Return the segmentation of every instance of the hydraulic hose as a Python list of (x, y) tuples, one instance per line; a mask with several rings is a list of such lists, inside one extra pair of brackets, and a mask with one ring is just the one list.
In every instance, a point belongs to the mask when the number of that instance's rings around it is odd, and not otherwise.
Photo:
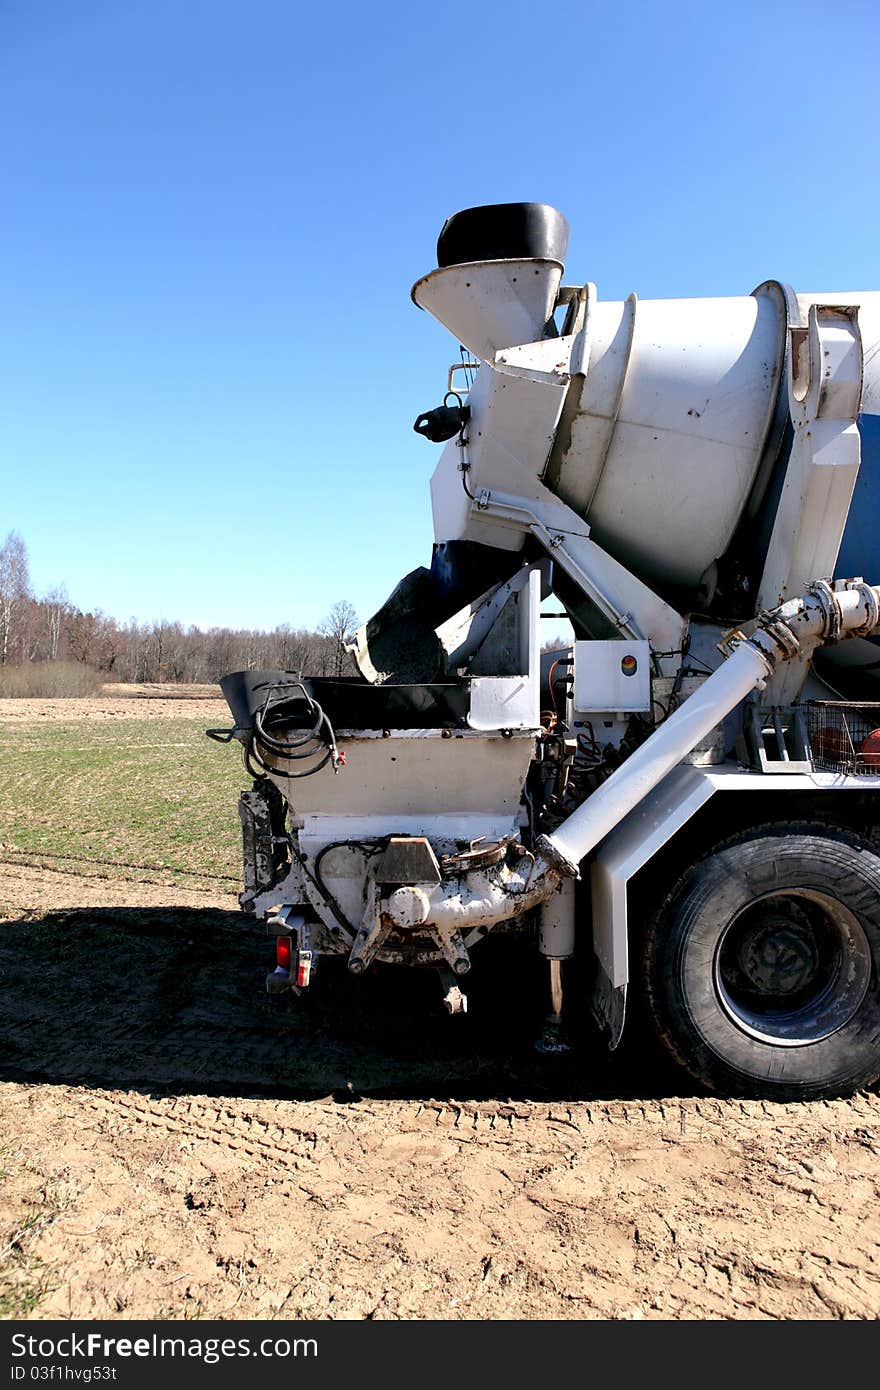
[[(336, 771), (340, 761), (333, 728), (322, 708), (300, 681), (273, 686), (269, 691), (262, 708), (255, 713), (250, 751), (258, 765), (265, 773), (275, 772), (291, 778), (310, 776), (319, 771), (331, 760)], [(312, 720), (311, 725), (291, 729), (290, 706), (297, 702), (303, 707), (304, 717)], [(282, 762), (319, 759), (300, 771), (276, 767), (268, 760), (273, 757)], [(286, 731), (284, 738), (278, 738), (266, 727), (272, 715)]]

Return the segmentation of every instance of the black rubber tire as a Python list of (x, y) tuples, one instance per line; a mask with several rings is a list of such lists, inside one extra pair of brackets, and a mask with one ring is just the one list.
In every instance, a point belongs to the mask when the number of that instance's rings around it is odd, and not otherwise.
[[(880, 1072), (880, 858), (870, 844), (845, 828), (807, 823), (775, 823), (757, 828), (726, 842), (688, 870), (647, 926), (643, 954), (647, 1009), (661, 1040), (677, 1062), (710, 1092), (780, 1100), (821, 1099), (848, 1095), (877, 1081)], [(792, 1046), (751, 1032), (724, 1005), (716, 968), (729, 923), (759, 898), (799, 888), (823, 895), (848, 911), (861, 930), (861, 974), (870, 973), (860, 1002), (854, 1002), (854, 1013), (829, 1035)]]

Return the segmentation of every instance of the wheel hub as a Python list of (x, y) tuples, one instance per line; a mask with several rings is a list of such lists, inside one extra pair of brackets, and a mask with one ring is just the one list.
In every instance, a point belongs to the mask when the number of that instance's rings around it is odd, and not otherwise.
[(742, 940), (738, 943), (737, 960), (743, 975), (758, 993), (774, 996), (793, 995), (809, 986), (819, 968), (819, 951), (815, 935), (808, 922), (800, 923), (789, 919), (777, 913), (770, 913), (763, 921), (743, 934)]
[(784, 1046), (802, 1046), (814, 1043), (838, 1031), (853, 1017), (863, 999), (871, 977), (871, 957), (866, 937), (856, 917), (829, 893), (805, 887), (780, 890), (756, 900), (735, 914), (723, 932), (715, 955), (714, 976), (716, 994), (726, 1013), (741, 1030), (760, 1040)]

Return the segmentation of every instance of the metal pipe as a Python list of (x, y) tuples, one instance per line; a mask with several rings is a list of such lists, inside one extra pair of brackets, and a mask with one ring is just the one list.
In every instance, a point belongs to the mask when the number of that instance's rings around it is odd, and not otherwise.
[(556, 957), (549, 960), (550, 970), (551, 1007), (554, 1018), (559, 1020), (561, 1016), (563, 1000), (562, 977), (562, 961)]
[(558, 885), (556, 890), (541, 905), (539, 924), (539, 952), (547, 959), (560, 961), (572, 957), (575, 951), (575, 885), (571, 877), (565, 877)]
[(551, 865), (544, 866), (545, 871), (540, 876), (534, 871), (530, 856), (526, 875), (505, 870), (470, 872), (464, 880), (443, 882), (431, 897), (429, 910), (424, 922), (425, 927), (445, 927), (457, 931), (465, 931), (475, 927), (488, 927), (524, 912), (540, 904), (552, 894), (559, 881), (559, 871)]
[(729, 640), (730, 656), (609, 778), (549, 836), (540, 836), (535, 849), (558, 870), (577, 878), (579, 862), (636, 807), (683, 758), (755, 688), (760, 688), (779, 662), (803, 653), (803, 643), (811, 651), (818, 641), (832, 642), (871, 631), (880, 623), (880, 589), (853, 579), (837, 589), (820, 580), (806, 593), (761, 616), (757, 630), (747, 639), (736, 633)]
[(752, 690), (773, 673), (770, 661), (751, 642), (743, 642), (725, 662), (628, 758), (624, 764), (564, 821), (552, 835), (539, 837), (536, 849), (562, 871), (577, 877), (579, 863), (682, 759), (694, 746)]

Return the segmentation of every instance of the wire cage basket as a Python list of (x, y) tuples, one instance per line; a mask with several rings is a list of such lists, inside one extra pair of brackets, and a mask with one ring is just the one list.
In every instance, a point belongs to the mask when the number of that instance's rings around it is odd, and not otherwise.
[(812, 761), (815, 769), (845, 774), (880, 775), (880, 702), (814, 701), (808, 704), (808, 731)]

